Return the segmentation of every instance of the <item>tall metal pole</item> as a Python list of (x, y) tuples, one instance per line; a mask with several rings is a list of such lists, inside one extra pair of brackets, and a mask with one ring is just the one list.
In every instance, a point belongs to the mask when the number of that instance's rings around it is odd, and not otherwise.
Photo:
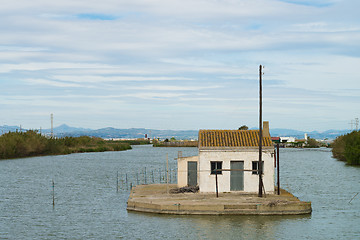
[(280, 195), (280, 172), (279, 157), (279, 142), (277, 145), (277, 194)]
[(216, 196), (218, 199), (218, 180), (217, 173), (217, 169), (215, 169), (215, 173), (216, 185)]
[(259, 155), (258, 168), (259, 182), (258, 197), (262, 197), (263, 182), (262, 179), (262, 134), (263, 136), (262, 131), (262, 65), (260, 65), (259, 68)]

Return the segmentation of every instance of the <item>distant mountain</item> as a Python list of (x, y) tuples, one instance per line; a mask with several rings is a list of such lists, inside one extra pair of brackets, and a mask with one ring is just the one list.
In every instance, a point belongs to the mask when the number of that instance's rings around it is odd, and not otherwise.
[[(54, 134), (61, 134), (73, 132), (78, 131), (88, 131), (92, 129), (81, 128), (71, 127), (65, 124), (63, 124), (57, 127), (54, 127), (53, 130)], [(51, 133), (51, 129), (42, 129), (42, 133)]]
[[(58, 137), (71, 136), (75, 137), (82, 136), (89, 136), (105, 138), (144, 138), (146, 134), (147, 138), (157, 138), (164, 139), (174, 137), (177, 139), (198, 139), (198, 130), (159, 130), (140, 128), (120, 129), (109, 127), (95, 130), (86, 128), (79, 128), (73, 127), (63, 124), (53, 129), (54, 135)], [(291, 129), (285, 129), (275, 128), (270, 130), (271, 136), (276, 137), (286, 137), (294, 137), (298, 139), (303, 139), (306, 132), (309, 137), (317, 139), (334, 139), (338, 136), (343, 135), (350, 132), (350, 130), (328, 130), (323, 132), (315, 131), (308, 132)], [(5, 126), (0, 126), (1, 134), (11, 131), (20, 131), (20, 126), (11, 126), (3, 125)], [(50, 135), (52, 129), (42, 129), (41, 132), (43, 134)], [(26, 131), (28, 129), (21, 129), (22, 131)]]
[(0, 126), (1, 135), (2, 134), (9, 132), (13, 132), (20, 131), (20, 126), (13, 126), (3, 125), (5, 126)]
[(194, 130), (157, 130), (141, 128), (119, 129), (113, 128), (107, 127), (109, 128), (104, 128), (96, 130), (80, 131), (75, 131), (66, 133), (67, 136), (80, 136), (84, 135), (105, 138), (144, 138), (146, 134), (147, 138), (157, 138), (164, 139), (174, 137), (177, 139), (197, 139), (198, 131)]

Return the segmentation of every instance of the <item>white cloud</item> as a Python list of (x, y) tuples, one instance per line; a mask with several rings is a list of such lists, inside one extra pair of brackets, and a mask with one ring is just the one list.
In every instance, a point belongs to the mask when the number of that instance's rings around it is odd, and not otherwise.
[(126, 87), (126, 89), (133, 90), (151, 90), (170, 91), (194, 91), (206, 89), (215, 89), (222, 88), (219, 86), (177, 86), (159, 85), (145, 85), (147, 86), (130, 87)]
[(87, 83), (93, 83), (110, 82), (131, 81), (141, 81), (139, 82), (146, 81), (172, 81), (176, 80), (187, 81), (192, 80), (191, 78), (179, 77), (175, 77), (153, 76), (149, 77), (139, 76), (107, 76), (85, 75), (73, 76), (67, 75), (57, 75), (52, 77), (52, 78), (64, 81), (82, 83), (86, 82)]
[[(0, 12), (0, 76), (3, 116), (14, 116), (14, 106), (20, 101), (43, 108), (33, 113), (44, 112), (52, 106), (65, 115), (69, 101), (91, 112), (111, 113), (112, 119), (120, 118), (122, 110), (126, 109), (130, 116), (136, 117), (138, 112), (155, 109), (152, 113), (162, 115), (167, 111), (173, 111), (211, 126), (233, 125), (242, 118), (256, 122), (258, 65), (266, 65), (264, 79), (264, 93), (269, 101), (267, 113), (277, 112), (282, 118), (271, 115), (277, 122), (288, 124), (292, 118), (304, 119), (309, 126), (312, 121), (303, 118), (305, 112), (319, 108), (316, 119), (333, 117), (329, 109), (333, 108), (341, 112), (341, 120), (346, 116), (351, 118), (360, 112), (348, 110), (357, 109), (359, 82), (356, 66), (360, 64), (360, 22), (358, 16), (359, 1), (307, 1), (247, 0), (243, 1), (227, 0), (171, 0), (97, 1), (93, 0), (71, 1), (20, 0), (3, 2)], [(70, 109), (68, 115), (75, 114), (81, 126), (81, 118)], [(23, 95), (25, 100), (8, 97)]]
[(144, 93), (139, 93), (124, 95), (125, 97), (132, 98), (136, 98), (148, 100), (150, 99), (155, 100), (160, 100), (172, 98), (175, 98), (186, 95), (187, 94), (179, 93), (173, 93), (155, 92), (146, 92)]
[(82, 85), (78, 84), (68, 83), (57, 81), (50, 80), (44, 79), (26, 79), (24, 81), (31, 85), (46, 85), (56, 87), (74, 87), (78, 88), (81, 87), (85, 87)]
[(41, 70), (58, 69), (93, 69), (100, 68), (98, 69), (106, 68), (104, 69), (110, 68), (110, 69), (115, 67), (113, 66), (101, 64), (78, 63), (66, 62), (32, 62), (34, 63), (30, 63), (8, 64), (4, 64), (0, 65), (0, 73), (6, 73), (14, 71), (37, 71)]

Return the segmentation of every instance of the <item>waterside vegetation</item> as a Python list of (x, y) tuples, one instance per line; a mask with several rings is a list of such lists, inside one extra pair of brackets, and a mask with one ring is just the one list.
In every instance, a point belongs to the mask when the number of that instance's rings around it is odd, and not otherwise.
[(25, 157), (66, 154), (86, 152), (121, 151), (131, 149), (131, 145), (147, 144), (148, 140), (130, 140), (108, 141), (101, 138), (84, 136), (78, 137), (72, 137), (54, 138), (43, 136), (36, 131), (30, 130), (25, 132), (10, 132), (0, 136), (0, 159), (20, 158)]
[(188, 140), (176, 140), (173, 136), (170, 140), (168, 139), (163, 140), (165, 141), (153, 140), (153, 147), (198, 147), (198, 141)]
[[(280, 143), (280, 145), (281, 147), (292, 148), (316, 148), (325, 147), (329, 147), (329, 145), (328, 144), (324, 142), (320, 142), (313, 138), (308, 138), (308, 140), (302, 139), (304, 140), (297, 140), (296, 142), (292, 142)], [(272, 141), (275, 143), (279, 143), (278, 141)]]
[(347, 164), (352, 165), (360, 165), (360, 131), (353, 131), (353, 132), (337, 137), (332, 144), (332, 153), (334, 158), (336, 158), (341, 161), (345, 161)]

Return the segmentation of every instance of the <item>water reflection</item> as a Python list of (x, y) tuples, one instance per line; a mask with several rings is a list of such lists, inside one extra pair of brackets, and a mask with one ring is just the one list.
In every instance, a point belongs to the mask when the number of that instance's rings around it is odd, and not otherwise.
[[(284, 226), (284, 224), (290, 225), (293, 223), (297, 223), (307, 221), (311, 219), (311, 215), (279, 216), (232, 216), (226, 215), (222, 216), (200, 215), (168, 215), (149, 213), (128, 212), (128, 216), (131, 218), (140, 218), (144, 221), (155, 221), (153, 220), (164, 222), (172, 222), (183, 223), (178, 225), (178, 231), (182, 231), (184, 239), (192, 239), (186, 237), (188, 233), (195, 234), (195, 239), (271, 239), (275, 239)], [(181, 227), (184, 223), (186, 227)], [(191, 230), (188, 229), (190, 226)]]

